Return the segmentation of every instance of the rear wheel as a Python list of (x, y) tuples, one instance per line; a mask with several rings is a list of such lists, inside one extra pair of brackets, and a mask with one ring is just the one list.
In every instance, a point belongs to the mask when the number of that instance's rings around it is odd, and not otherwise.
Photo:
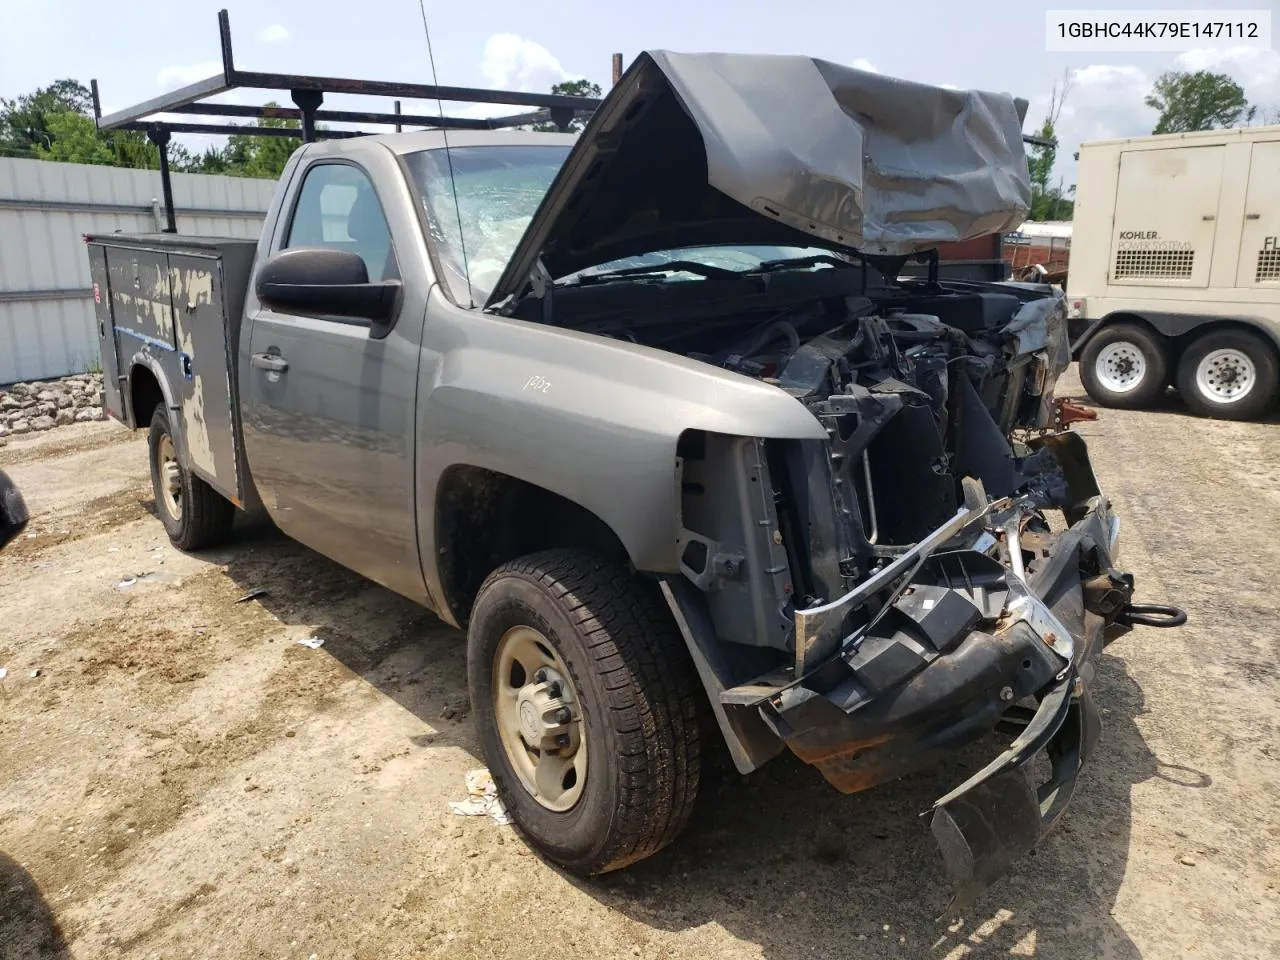
[(150, 468), (157, 513), (171, 541), (180, 549), (187, 551), (213, 546), (225, 541), (229, 535), (234, 521), (235, 506), (216, 492), (202, 479), (193, 475), (180, 461), (167, 414), (163, 406), (158, 406), (153, 414), (149, 435)]
[(1168, 382), (1168, 364), (1163, 341), (1145, 328), (1135, 324), (1118, 323), (1104, 328), (1087, 343), (1080, 357), (1080, 374), (1082, 383), (1091, 398), (1105, 406), (1135, 409), (1150, 406), (1163, 392)]
[(1206, 332), (1186, 349), (1179, 364), (1177, 382), (1178, 389), (1188, 407), (1198, 414), (1217, 418), (1243, 420), (1260, 416), (1274, 404), (1280, 384), (1280, 374), (1274, 350), (1258, 336), (1240, 329), (1225, 328)]
[(618, 869), (656, 852), (676, 837), (692, 809), (699, 780), (698, 687), (683, 641), (655, 592), (624, 568), (578, 550), (550, 550), (507, 563), (488, 576), (475, 601), (468, 632), (468, 676), (473, 711), (485, 758), (503, 803), (522, 833), (539, 852), (576, 874), (591, 875)]

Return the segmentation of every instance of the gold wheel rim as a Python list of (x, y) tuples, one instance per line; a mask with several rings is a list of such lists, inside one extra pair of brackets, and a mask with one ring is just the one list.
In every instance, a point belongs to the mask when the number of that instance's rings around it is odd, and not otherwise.
[(579, 699), (563, 659), (540, 631), (524, 625), (510, 628), (499, 641), (494, 660), (493, 706), (496, 724), (507, 758), (525, 790), (544, 807), (555, 812), (566, 812), (580, 800), (587, 776), (587, 745)]
[(167, 511), (174, 520), (182, 520), (181, 469), (177, 459), (175, 447), (170, 436), (165, 433), (158, 445), (158, 452), (160, 483), (160, 494)]

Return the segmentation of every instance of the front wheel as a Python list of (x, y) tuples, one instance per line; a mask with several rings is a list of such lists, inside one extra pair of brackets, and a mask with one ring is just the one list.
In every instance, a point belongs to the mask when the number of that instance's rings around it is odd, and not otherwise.
[(1190, 409), (1203, 416), (1239, 420), (1252, 419), (1264, 413), (1274, 404), (1280, 384), (1280, 374), (1274, 350), (1259, 337), (1244, 330), (1225, 328), (1206, 332), (1187, 348), (1179, 363), (1177, 382), (1179, 392)]
[(1117, 323), (1104, 328), (1089, 340), (1081, 354), (1079, 370), (1082, 383), (1090, 397), (1099, 403), (1109, 407), (1138, 409), (1150, 406), (1164, 391), (1168, 382), (1168, 364), (1162, 339), (1143, 327), (1133, 323)]
[(148, 439), (151, 476), (157, 513), (172, 543), (181, 550), (192, 551), (219, 544), (227, 538), (234, 522), (235, 506), (220, 495), (202, 479), (195, 476), (181, 463), (167, 414), (163, 406), (158, 406), (153, 415)]
[(503, 803), (520, 830), (540, 853), (574, 873), (588, 876), (618, 869), (658, 851), (677, 836), (692, 810), (699, 780), (698, 687), (684, 643), (655, 591), (624, 568), (578, 550), (548, 550), (507, 563), (488, 576), (475, 601), (468, 630), (468, 677), (472, 706), (485, 758)]

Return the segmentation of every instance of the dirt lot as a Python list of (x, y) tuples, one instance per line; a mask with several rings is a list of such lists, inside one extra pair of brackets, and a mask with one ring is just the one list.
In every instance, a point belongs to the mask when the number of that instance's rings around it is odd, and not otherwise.
[[(1123, 554), (1147, 601), (1180, 603), (1192, 619), (1183, 631), (1138, 630), (1109, 649), (1097, 686), (1107, 728), (1064, 826), (958, 924), (934, 922), (948, 894), (921, 809), (961, 777), (961, 762), (854, 798), (834, 794), (812, 770), (785, 759), (746, 779), (723, 775), (706, 784), (694, 822), (677, 846), (628, 871), (589, 883), (567, 877), (530, 854), (511, 828), (448, 813), (478, 752), (466, 706), (463, 639), (428, 614), (262, 527), (249, 525), (228, 549), (191, 557), (172, 550), (152, 514), (143, 441), (114, 424), (84, 423), (8, 444), (0, 459), (24, 490), (35, 518), (28, 534), (0, 557), (0, 763), (0, 957), (302, 958), (833, 957), (1259, 958), (1280, 956), (1280, 640), (1280, 431), (1276, 423), (1239, 425), (1191, 419), (1172, 403), (1161, 413), (1111, 412), (1079, 429), (1090, 439), (1099, 475), (1124, 517)], [(294, 642), (315, 634), (326, 640), (319, 651)], [(236, 604), (253, 587), (267, 595)]]

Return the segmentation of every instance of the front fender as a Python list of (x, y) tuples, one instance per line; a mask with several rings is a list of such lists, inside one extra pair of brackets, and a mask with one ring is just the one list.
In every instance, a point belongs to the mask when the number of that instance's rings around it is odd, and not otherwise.
[[(435, 506), (440, 478), (453, 465), (470, 465), (501, 473), (549, 490), (589, 510), (613, 530), (637, 569), (658, 573), (678, 573), (679, 494), (676, 463), (678, 438), (687, 430), (768, 438), (825, 439), (823, 427), (797, 400), (777, 388), (688, 359), (628, 342), (446, 307), (436, 297), (426, 327), (423, 364), (434, 363), (434, 376), (419, 389), (419, 504)], [(435, 556), (434, 534), (424, 538), (424, 556)], [(423, 522), (420, 537), (432, 525)]]

